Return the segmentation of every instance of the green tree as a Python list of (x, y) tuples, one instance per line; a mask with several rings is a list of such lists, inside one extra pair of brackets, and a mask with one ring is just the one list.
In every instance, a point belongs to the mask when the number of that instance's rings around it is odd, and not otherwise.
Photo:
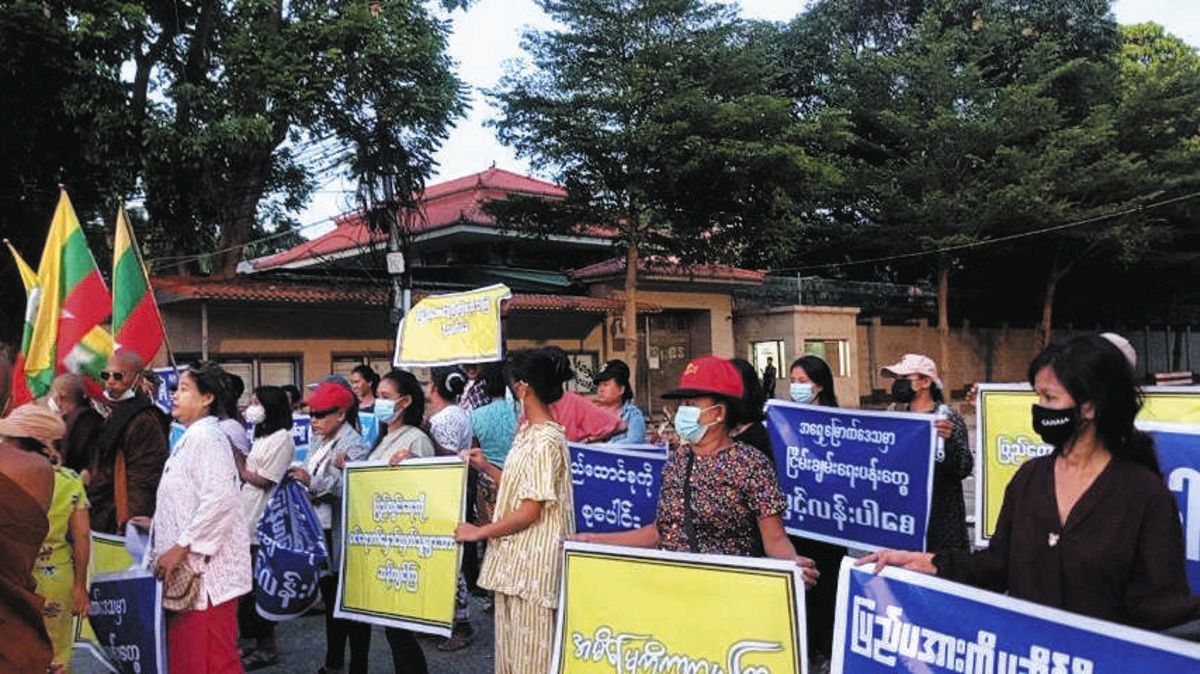
[[(93, 124), (81, 145), (89, 166), (108, 167), (114, 178), (100, 184), (104, 198), (110, 203), (136, 196), (144, 197), (149, 231), (140, 233), (154, 257), (181, 260), (210, 253), (203, 266), (216, 273), (233, 274), (247, 241), (268, 231), (285, 234), (296, 224), (288, 215), (301, 209), (319, 182), (342, 170), (357, 178), (386, 165), (402, 194), (420, 190), (432, 167), (432, 155), (465, 105), (465, 91), (445, 51), (449, 25), (420, 0), (285, 1), (146, 0), (142, 2), (59, 0), (16, 0), (4, 11), (43, 16), (37, 29), (72, 51), (74, 84), (51, 94), (45, 106), (68, 109), (67, 116)], [(33, 75), (37, 52), (23, 51), (17, 66)], [(447, 10), (466, 6), (470, 0), (440, 0)]]
[(527, 32), (522, 43), (532, 62), (530, 67), (513, 66), (491, 94), (502, 112), (494, 124), (501, 140), (561, 180), (569, 195), (565, 202), (533, 204), (517, 199), (495, 208), (502, 222), (534, 234), (596, 224), (614, 232), (625, 259), (625, 320), (628, 350), (637, 355), (636, 310), (638, 263), (646, 257), (682, 263), (750, 260), (768, 264), (777, 261), (795, 232), (802, 211), (813, 206), (840, 177), (817, 150), (842, 139), (841, 119), (834, 115), (797, 116), (793, 102), (778, 89), (779, 78), (762, 37), (771, 27), (742, 23), (730, 6), (696, 0), (539, 0), (539, 4), (563, 29)]

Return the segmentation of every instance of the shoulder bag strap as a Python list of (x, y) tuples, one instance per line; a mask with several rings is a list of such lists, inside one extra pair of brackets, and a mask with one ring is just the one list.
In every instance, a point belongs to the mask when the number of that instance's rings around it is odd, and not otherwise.
[(123, 531), (125, 524), (130, 518), (128, 498), (127, 477), (125, 454), (124, 450), (118, 450), (116, 456), (114, 467), (114, 503), (116, 512), (117, 526), (118, 531)]

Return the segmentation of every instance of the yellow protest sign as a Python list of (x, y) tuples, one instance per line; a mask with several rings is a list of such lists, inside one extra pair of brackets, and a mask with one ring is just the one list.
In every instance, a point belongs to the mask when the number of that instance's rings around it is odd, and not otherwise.
[[(136, 563), (127, 550), (124, 537), (122, 537), (92, 531), (91, 538), (88, 579), (101, 575), (125, 571)], [(74, 639), (76, 647), (86, 648), (103, 660), (107, 660), (88, 621), (76, 618)]]
[(467, 467), (463, 461), (455, 457), (408, 460), (394, 467), (381, 462), (351, 462), (345, 466), (342, 511), (342, 556), (335, 616), (343, 618), (447, 636), (451, 634), (454, 617), (454, 599), (463, 548), (452, 539), (456, 526), (464, 520)]
[(738, 672), (742, 674), (800, 674), (808, 671), (802, 579), (795, 564), (778, 560), (690, 554), (568, 542), (564, 545), (563, 592), (557, 623), (552, 672), (559, 674), (648, 674), (652, 672)]
[[(976, 453), (975, 544), (984, 546), (993, 534), (1006, 487), (1022, 463), (1030, 458), (1050, 453), (1053, 447), (1043, 444), (1032, 428), (1030, 408), (1037, 400), (1036, 394), (1026, 384), (980, 384), (976, 409), (977, 420), (975, 449)], [(1200, 386), (1156, 386), (1143, 388), (1145, 404), (1137, 420), (1182, 423), (1200, 423)]]
[(393, 365), (406, 368), (451, 365), (460, 363), (498, 361), (502, 356), (501, 302), (512, 298), (511, 290), (502, 283), (470, 291), (425, 297), (411, 308), (398, 327)]

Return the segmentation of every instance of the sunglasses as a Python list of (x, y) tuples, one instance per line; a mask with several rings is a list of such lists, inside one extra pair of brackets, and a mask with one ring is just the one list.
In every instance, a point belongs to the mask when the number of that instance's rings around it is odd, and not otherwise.
[(100, 374), (100, 378), (105, 381), (108, 381), (110, 378), (115, 381), (122, 381), (124, 378), (124, 373), (119, 371), (101, 371)]
[(310, 411), (309, 414), (310, 418), (315, 419), (322, 419), (338, 412), (339, 411), (336, 407), (332, 409), (319, 411)]

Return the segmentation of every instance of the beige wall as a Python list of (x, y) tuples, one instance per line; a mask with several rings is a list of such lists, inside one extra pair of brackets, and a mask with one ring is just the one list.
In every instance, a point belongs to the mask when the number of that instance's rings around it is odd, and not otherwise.
[[(1037, 352), (1034, 329), (976, 328), (965, 326), (950, 329), (949, 363), (937, 363), (948, 389), (960, 391), (974, 382), (1002, 382), (1025, 381), (1026, 368)], [(879, 368), (898, 361), (906, 353), (921, 353), (937, 360), (940, 349), (936, 327), (924, 325), (881, 325), (875, 321), (869, 324), (857, 326), (859, 349), (858, 361), (859, 383), (864, 395), (874, 390), (890, 388), (890, 381), (879, 377)]]
[[(375, 307), (280, 307), (245, 304), (232, 306), (210, 304), (208, 308), (208, 349), (210, 355), (293, 357), (301, 360), (302, 382), (313, 382), (328, 374), (334, 357), (371, 353), (389, 354), (393, 349), (392, 332), (385, 309)], [(201, 302), (187, 302), (161, 307), (172, 349), (177, 353), (202, 353)], [(159, 360), (165, 363), (165, 354), (160, 353)]]
[(848, 348), (849, 376), (833, 378), (840, 404), (847, 407), (858, 407), (860, 393), (859, 356), (861, 343), (855, 326), (859, 309), (847, 307), (812, 307), (793, 306), (741, 311), (737, 313), (734, 328), (738, 356), (745, 358), (751, 354), (751, 344), (755, 342), (780, 340), (784, 342), (785, 360), (779, 367), (780, 384), (776, 388), (776, 398), (787, 398), (787, 368), (791, 361), (801, 355), (804, 341), (821, 339), (846, 340)]

